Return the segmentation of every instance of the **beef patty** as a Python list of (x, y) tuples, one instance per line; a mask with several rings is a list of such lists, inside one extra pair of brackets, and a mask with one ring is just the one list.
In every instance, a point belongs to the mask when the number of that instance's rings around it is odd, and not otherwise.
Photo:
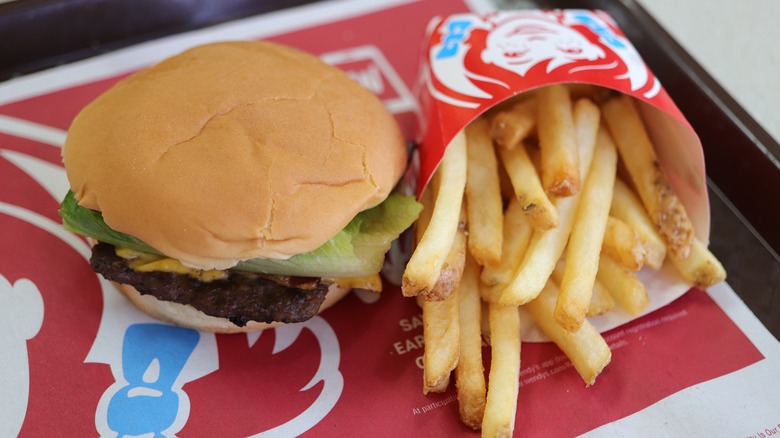
[(269, 323), (274, 322), (292, 323), (306, 321), (317, 314), (329, 288), (319, 278), (276, 276), (228, 269), (228, 278), (204, 282), (188, 275), (162, 271), (140, 272), (130, 268), (127, 260), (117, 256), (113, 246), (105, 243), (94, 245), (90, 263), (93, 269), (108, 280), (132, 286), (143, 295), (150, 294), (161, 300), (187, 304), (208, 315), (227, 319), (237, 326), (243, 327), (250, 321)]

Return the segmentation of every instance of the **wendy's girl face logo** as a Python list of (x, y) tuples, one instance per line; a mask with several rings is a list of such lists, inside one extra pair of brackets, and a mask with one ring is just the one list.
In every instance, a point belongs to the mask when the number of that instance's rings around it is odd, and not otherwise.
[[(502, 98), (545, 84), (561, 81), (593, 82), (651, 99), (657, 96), (661, 90), (657, 82), (626, 37), (622, 34), (609, 17), (596, 11), (576, 10), (556, 10), (552, 11), (505, 11), (481, 15), (463, 14), (451, 16), (439, 23), (432, 32), (430, 39), (428, 62), (434, 72), (432, 85), (438, 92), (463, 101), (459, 106), (467, 106), (466, 100)], [(491, 92), (489, 84), (496, 85), (505, 92)], [(481, 93), (470, 90), (467, 83), (485, 91)]]
[(605, 57), (605, 51), (596, 44), (590, 43), (581, 33), (554, 20), (545, 19), (545, 17), (521, 16), (509, 16), (493, 24), (493, 28), (489, 30), (481, 56), (484, 64), (492, 64), (523, 76), (533, 67), (547, 60), (546, 73), (564, 65), (581, 60), (594, 61)]

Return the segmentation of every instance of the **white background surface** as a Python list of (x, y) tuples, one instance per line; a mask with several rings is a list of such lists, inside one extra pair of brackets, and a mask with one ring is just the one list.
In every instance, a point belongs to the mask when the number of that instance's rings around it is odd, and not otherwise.
[(739, 327), (763, 355), (765, 359), (739, 370), (687, 388), (631, 415), (593, 430), (583, 435), (589, 438), (614, 437), (650, 438), (660, 436), (679, 437), (734, 437), (767, 438), (780, 436), (780, 393), (777, 389), (780, 381), (780, 344), (767, 330), (726, 283), (721, 283), (709, 289), (708, 293)]
[(780, 141), (780, 39), (780, 0), (749, 0), (738, 2), (731, 0), (637, 0), (740, 104), (778, 141)]

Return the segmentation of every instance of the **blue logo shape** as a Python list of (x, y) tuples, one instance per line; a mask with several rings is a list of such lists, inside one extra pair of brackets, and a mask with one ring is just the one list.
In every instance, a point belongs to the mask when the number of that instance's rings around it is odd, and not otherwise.
[(435, 56), (436, 59), (443, 59), (452, 57), (457, 54), (460, 43), (464, 41), (468, 35), (468, 31), (472, 25), (471, 21), (467, 20), (456, 20), (448, 23), (448, 30), (445, 37), (443, 39), (442, 47)]
[(592, 30), (596, 34), (600, 36), (606, 43), (615, 48), (625, 49), (626, 45), (618, 39), (617, 35), (608, 28), (599, 23), (593, 16), (584, 14), (575, 14), (574, 18)]
[(200, 334), (195, 330), (161, 324), (135, 324), (128, 327), (124, 336), (122, 355), (122, 368), (124, 377), (128, 384), (117, 391), (110, 400), (107, 410), (108, 427), (122, 436), (154, 433), (154, 437), (163, 437), (162, 432), (172, 426), (179, 412), (179, 394), (173, 389), (173, 385), (199, 341)]

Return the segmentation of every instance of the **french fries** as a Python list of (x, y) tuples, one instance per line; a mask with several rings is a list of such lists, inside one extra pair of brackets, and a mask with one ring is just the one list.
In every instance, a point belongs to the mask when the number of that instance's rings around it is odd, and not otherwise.
[(524, 306), (529, 312), (534, 320), (551, 340), (562, 350), (571, 361), (574, 367), (588, 386), (594, 384), (597, 377), (611, 360), (611, 351), (606, 342), (594, 326), (587, 321), (575, 332), (569, 332), (556, 323), (553, 315), (557, 300), (558, 288), (556, 284), (550, 281), (545, 286), (538, 297)]
[(649, 297), (645, 287), (634, 272), (625, 268), (608, 256), (604, 256), (599, 259), (599, 265), (597, 278), (606, 288), (614, 298), (617, 303), (632, 315), (638, 315), (646, 308), (649, 303)]
[(598, 133), (593, 161), (584, 186), (580, 195), (581, 197), (567, 249), (566, 258), (576, 262), (565, 265), (554, 315), (559, 325), (570, 332), (576, 332), (584, 322), (589, 307), (598, 268), (598, 261), (608, 217), (617, 167), (617, 153), (608, 133), (602, 127)]
[[(423, 193), (424, 209), (416, 227), (417, 246), (403, 276), (403, 294), (417, 297), (424, 312), (424, 393), (445, 391), (454, 371), (461, 421), (488, 436), (512, 436), (519, 393), (521, 332), (518, 305), (522, 307), (547, 336), (564, 352), (587, 386), (592, 385), (611, 360), (611, 350), (588, 318), (611, 312), (616, 305), (637, 316), (647, 309), (651, 298), (636, 272), (646, 267), (659, 271), (667, 257), (687, 283), (704, 288), (723, 280), (726, 274), (716, 257), (693, 234), (692, 224), (658, 163), (653, 146), (633, 102), (606, 89), (587, 85), (552, 85), (504, 103), (476, 119), (449, 146), (431, 187)], [(491, 362), (487, 383), (482, 360), (480, 328), (490, 330)], [(618, 178), (618, 162), (622, 160), (631, 179), (628, 184)]]
[(461, 131), (449, 144), (435, 177), (440, 181), (429, 225), (426, 229), (405, 269), (402, 280), (402, 292), (404, 296), (415, 296), (430, 292), (438, 280), (446, 257), (452, 246), (458, 227), (462, 201), (466, 183), (466, 177), (467, 155), (465, 134)]
[[(559, 226), (551, 230), (534, 232), (527, 250), (527, 254), (524, 258), (512, 281), (505, 289), (501, 296), (500, 301), (501, 305), (521, 305), (535, 298), (544, 286), (561, 256), (568, 240), (573, 224), (579, 200), (577, 195), (556, 198), (554, 203), (559, 217)], [(579, 145), (579, 168), (578, 173), (585, 175), (590, 168), (595, 149), (599, 117), (590, 117), (590, 111), (587, 104), (583, 104), (580, 118), (575, 115), (575, 129), (577, 141)], [(561, 105), (571, 105), (565, 102)]]
[(449, 384), (451, 372), (458, 365), (460, 351), (459, 347), (460, 327), (458, 319), (459, 303), (458, 292), (454, 291), (445, 301), (434, 301), (420, 300), (423, 314), (423, 334), (426, 347), (423, 356), (423, 367), (424, 375), (423, 390), (424, 394), (444, 392)]
[(510, 150), (502, 148), (498, 150), (504, 167), (513, 187), (515, 195), (530, 223), (536, 230), (548, 230), (559, 226), (559, 220), (557, 212), (544, 190), (537, 171), (526, 150), (525, 146), (521, 144), (517, 147)]
[(578, 198), (573, 197), (557, 198), (556, 207), (559, 213), (560, 222), (558, 227), (545, 231), (535, 231), (532, 236), (527, 248), (524, 258), (511, 281), (502, 292), (499, 301), (500, 305), (522, 305), (536, 298), (554, 269), (556, 263), (563, 253), (573, 224), (576, 211)]
[[(594, 283), (590, 302), (588, 307), (587, 316), (590, 317), (601, 315), (606, 313), (613, 309), (615, 304), (614, 299), (608, 290), (596, 279)], [(565, 264), (563, 258), (556, 266), (550, 278), (558, 285), (562, 281)]]
[(571, 196), (578, 192), (581, 184), (580, 180), (579, 153), (568, 87), (558, 84), (542, 88), (538, 92), (538, 131), (541, 154), (543, 185), (546, 191), (557, 196)]
[(512, 149), (519, 145), (536, 127), (536, 99), (528, 98), (515, 104), (507, 110), (500, 112), (493, 117), (491, 124), (490, 133), (492, 138), (496, 144), (503, 148)]
[(533, 232), (532, 228), (523, 212), (522, 204), (515, 198), (511, 198), (504, 214), (504, 223), (503, 227), (504, 237), (502, 256), (499, 264), (484, 266), (481, 276), (481, 282), (486, 286), (494, 288), (498, 295), (493, 299), (489, 299), (483, 292), (483, 298), (490, 302), (497, 302), (504, 287), (510, 282), (526, 251)]
[(621, 157), (642, 201), (656, 228), (667, 243), (669, 251), (679, 259), (687, 258), (693, 242), (694, 233), (693, 226), (683, 206), (661, 168), (653, 146), (637, 109), (631, 97), (623, 95), (604, 102), (602, 108), (603, 114), (617, 145)]
[[(432, 392), (443, 392), (449, 385), (451, 371), (456, 367), (459, 357), (459, 300), (457, 292), (458, 284), (453, 288), (447, 276), (456, 275), (445, 268), (445, 274), (441, 276), (432, 290), (438, 290), (440, 294), (446, 289), (450, 289), (444, 298), (439, 295), (434, 300), (432, 296), (421, 295), (417, 297), (423, 312), (423, 336), (427, 346), (423, 355), (424, 370), (423, 383), (423, 390), (425, 394)], [(429, 192), (424, 194), (421, 200), (423, 204), (423, 210), (416, 224), (416, 240), (418, 245), (429, 226), (432, 213), (432, 194)], [(462, 231), (457, 231), (453, 246), (448, 253), (448, 258), (453, 258), (454, 248), (465, 248), (465, 240)], [(465, 249), (462, 254), (465, 260)]]
[(466, 128), (467, 148), (467, 177), (465, 190), (467, 203), (470, 207), (467, 212), (469, 225), (468, 248), (481, 265), (497, 264), (501, 259), (503, 217), (502, 219), (503, 202), (501, 197), (499, 177), (497, 169), (498, 165), (492, 141), (489, 135), (489, 122), (482, 117), (473, 122)]
[[(438, 280), (432, 289), (423, 293), (420, 295), (423, 299), (433, 301), (441, 301), (447, 298), (458, 286), (461, 277), (465, 262), (466, 245), (465, 228), (465, 215), (462, 207), (461, 212), (459, 225), (452, 245), (442, 266)], [(415, 228), (415, 241), (418, 245), (428, 225), (432, 214), (432, 190), (424, 193), (420, 200), (423, 205), (423, 209), (417, 221)]]
[(594, 285), (590, 304), (588, 309), (587, 316), (592, 317), (602, 315), (607, 313), (613, 309), (615, 305), (615, 301), (613, 296), (610, 293), (597, 279)]
[(494, 304), (489, 304), (489, 319), (491, 343), (491, 368), (489, 373), (487, 399), (482, 426), (482, 435), (486, 437), (511, 437), (513, 433), (519, 387), (521, 339), (519, 314), (515, 306), (501, 306)]
[(641, 237), (638, 231), (623, 221), (613, 216), (609, 215), (602, 245), (602, 252), (616, 260), (623, 266), (630, 270), (637, 271), (641, 269), (644, 263), (648, 250)]
[(680, 259), (674, 254), (670, 254), (670, 257), (677, 270), (681, 275), (685, 281), (700, 288), (705, 289), (726, 279), (726, 272), (722, 265), (700, 240), (694, 238), (692, 249), (688, 257), (684, 259)]
[(647, 214), (641, 202), (631, 189), (621, 180), (617, 178), (613, 192), (613, 196), (610, 214), (616, 218), (621, 220), (636, 230), (639, 234), (646, 251), (644, 259), (645, 264), (656, 270), (660, 269), (667, 254), (666, 245)]
[(479, 288), (480, 267), (472, 256), (467, 256), (465, 269), (459, 291), (460, 357), (455, 372), (455, 377), (460, 415), (463, 422), (474, 429), (480, 429), (482, 424), (486, 400), (486, 385), (482, 355), (481, 318), (482, 311)]
[[(580, 156), (585, 152), (589, 152), (590, 145), (595, 145), (601, 120), (600, 110), (594, 103), (587, 99), (579, 99), (574, 104), (573, 113), (576, 139), (578, 146)], [(580, 172), (584, 175), (589, 169), (588, 160), (582, 163), (583, 159), (580, 158), (581, 162), (580, 167)], [(588, 148), (584, 152), (582, 148)]]
[(458, 288), (462, 275), (465, 263), (466, 249), (466, 234), (465, 229), (466, 225), (462, 215), (451, 247), (440, 270), (439, 278), (432, 289), (428, 291), (421, 292), (420, 296), (425, 300), (432, 301), (441, 301), (446, 299)]

